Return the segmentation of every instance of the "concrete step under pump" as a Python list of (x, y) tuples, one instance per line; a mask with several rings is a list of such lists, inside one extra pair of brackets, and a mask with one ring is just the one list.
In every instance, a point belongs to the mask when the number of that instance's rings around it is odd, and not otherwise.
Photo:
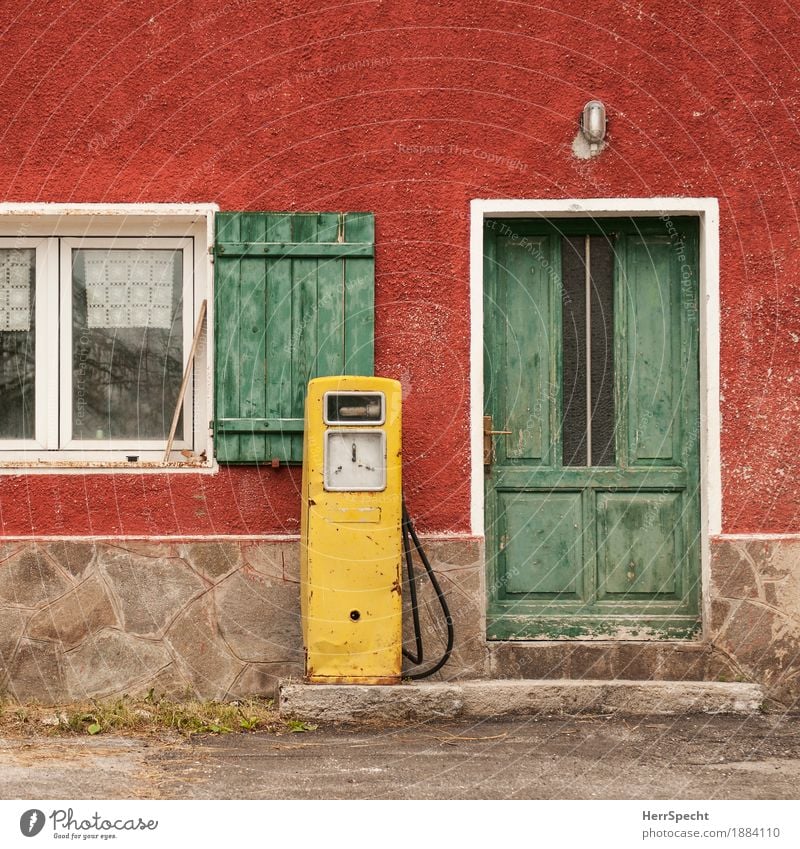
[(410, 682), (397, 685), (311, 684), (294, 681), (282, 681), (279, 688), (279, 709), (281, 716), (311, 721), (350, 723), (389, 723), (438, 720), (493, 718), (530, 715), (609, 714), (625, 716), (708, 714), (749, 715), (761, 711), (765, 697), (762, 686), (752, 683), (708, 681), (507, 679), (449, 682)]

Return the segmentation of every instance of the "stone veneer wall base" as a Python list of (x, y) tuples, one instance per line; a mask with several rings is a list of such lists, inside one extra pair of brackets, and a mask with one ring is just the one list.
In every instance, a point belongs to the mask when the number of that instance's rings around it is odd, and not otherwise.
[[(255, 541), (153, 542), (108, 539), (101, 541), (5, 541), (0, 547), (0, 692), (21, 701), (56, 703), (155, 692), (178, 698), (230, 699), (252, 695), (273, 696), (279, 679), (302, 679), (303, 665), (299, 611), (299, 546), (297, 542)], [(493, 678), (712, 681), (752, 681), (764, 684), (770, 696), (788, 705), (796, 704), (800, 687), (800, 541), (717, 540), (712, 547), (711, 612), (707, 642), (487, 642), (484, 638), (484, 562), (482, 540), (434, 538), (423, 541), (451, 605), (457, 639), (450, 663), (431, 680), (448, 681)], [(425, 579), (421, 583), (422, 618), (427, 658), (437, 659), (445, 643), (445, 632), (434, 595)], [(404, 616), (405, 637), (409, 640), (411, 616)]]

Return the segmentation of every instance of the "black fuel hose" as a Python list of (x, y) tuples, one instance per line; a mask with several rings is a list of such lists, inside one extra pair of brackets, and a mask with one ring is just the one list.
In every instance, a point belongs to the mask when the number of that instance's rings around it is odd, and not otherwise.
[(423, 662), (423, 645), (420, 622), (416, 581), (413, 564), (412, 543), (425, 569), (438, 598), (447, 627), (447, 645), (441, 658), (429, 669), (404, 675), (406, 679), (417, 680), (431, 676), (441, 669), (450, 658), (454, 643), (454, 629), (452, 617), (443, 592), (414, 528), (404, 501), (402, 511), (402, 529), (403, 547), (407, 570), (413, 624), (415, 639), (415, 652), (413, 653), (403, 648), (403, 654), (414, 666)]

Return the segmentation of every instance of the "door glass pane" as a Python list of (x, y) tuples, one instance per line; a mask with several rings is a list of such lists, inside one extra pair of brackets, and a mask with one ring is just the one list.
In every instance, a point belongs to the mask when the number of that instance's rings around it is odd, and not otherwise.
[[(177, 250), (143, 249), (74, 249), (72, 259), (73, 294), (73, 438), (80, 440), (167, 440), (182, 377), (183, 341), (182, 303), (182, 252)], [(177, 439), (182, 438), (182, 421), (178, 426)]]
[(563, 419), (562, 428), (563, 466), (587, 466), (587, 420), (586, 333), (585, 236), (562, 238), (562, 362), (563, 384), (562, 409)]
[(2, 248), (0, 255), (0, 439), (33, 439), (35, 433), (35, 249)]
[(591, 376), (591, 464), (595, 466), (615, 465), (616, 459), (614, 431), (615, 421), (614, 392), (614, 369), (613, 274), (614, 256), (612, 243), (605, 236), (591, 236), (590, 241), (590, 260), (591, 282), (590, 306), (591, 320), (591, 358), (590, 362)]
[[(613, 304), (613, 279), (614, 261), (613, 246), (607, 237), (579, 235), (562, 238), (562, 378), (563, 382), (562, 409), (562, 445), (564, 466), (597, 466), (616, 465), (614, 428), (615, 424), (613, 343), (614, 337)], [(590, 275), (587, 282), (587, 259)]]

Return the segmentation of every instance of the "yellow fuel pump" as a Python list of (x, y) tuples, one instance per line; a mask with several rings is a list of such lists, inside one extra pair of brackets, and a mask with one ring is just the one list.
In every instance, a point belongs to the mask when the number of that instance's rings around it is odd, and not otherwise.
[(402, 530), (401, 385), (387, 378), (338, 376), (311, 380), (306, 397), (301, 530), (301, 606), (307, 680), (318, 683), (399, 683), (402, 663), (402, 623), (401, 572), (403, 553)]

